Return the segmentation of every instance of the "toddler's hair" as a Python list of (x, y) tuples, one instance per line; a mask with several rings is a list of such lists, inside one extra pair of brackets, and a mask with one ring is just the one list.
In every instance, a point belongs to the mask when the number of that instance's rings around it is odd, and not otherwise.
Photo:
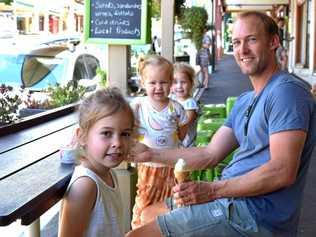
[(165, 67), (169, 70), (170, 74), (170, 79), (172, 82), (173, 78), (173, 65), (170, 61), (163, 57), (158, 55), (149, 55), (139, 59), (138, 66), (138, 71), (142, 79), (143, 79), (145, 67), (149, 65), (154, 66), (163, 66)]
[(195, 71), (191, 65), (187, 63), (183, 62), (176, 62), (174, 65), (174, 74), (179, 72), (182, 73), (183, 73), (187, 76), (190, 81), (192, 85), (192, 88), (194, 85)]
[(126, 111), (126, 116), (130, 116), (131, 120), (131, 124), (134, 128), (135, 119), (134, 114), (128, 102), (124, 98), (118, 88), (107, 88), (98, 90), (83, 100), (79, 107), (79, 125), (83, 132), (83, 136), (86, 136), (90, 128), (99, 120), (105, 117), (110, 116), (122, 110)]

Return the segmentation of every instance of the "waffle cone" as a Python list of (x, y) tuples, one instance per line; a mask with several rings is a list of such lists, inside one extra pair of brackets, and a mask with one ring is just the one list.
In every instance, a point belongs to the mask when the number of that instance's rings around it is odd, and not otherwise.
[(181, 172), (174, 171), (174, 173), (176, 181), (178, 184), (190, 181), (191, 180), (190, 171), (179, 171)]

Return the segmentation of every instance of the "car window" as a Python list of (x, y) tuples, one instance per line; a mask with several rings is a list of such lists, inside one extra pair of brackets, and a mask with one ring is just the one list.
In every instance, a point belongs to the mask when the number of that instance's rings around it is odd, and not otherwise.
[(84, 60), (84, 56), (82, 55), (78, 57), (75, 64), (73, 78), (74, 81), (77, 82), (81, 79), (87, 78), (88, 75), (85, 67)]
[(97, 68), (98, 68), (100, 64), (98, 59), (91, 55), (84, 55), (85, 59), (86, 67), (88, 74), (88, 78), (91, 79), (95, 77)]
[(22, 68), (22, 82), (25, 87), (32, 87), (32, 89), (44, 89), (50, 86), (54, 86), (57, 84), (61, 84), (63, 80), (63, 73), (66, 62), (66, 59), (51, 57), (39, 56), (27, 55), (24, 60)]

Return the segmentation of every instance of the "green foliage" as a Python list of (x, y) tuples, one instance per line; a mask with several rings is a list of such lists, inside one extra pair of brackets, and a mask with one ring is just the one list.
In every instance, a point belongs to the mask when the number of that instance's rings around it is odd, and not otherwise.
[(181, 17), (181, 16), (183, 13), (185, 0), (175, 0), (175, 11), (174, 9), (175, 13), (175, 16), (180, 17)]
[(6, 86), (2, 84), (0, 87), (0, 124), (7, 124), (12, 122), (18, 119), (17, 114), (17, 112), (18, 108), (22, 101), (21, 100), (21, 96), (14, 91), (12, 87), (8, 86)]
[(99, 82), (100, 86), (104, 88), (107, 87), (107, 75), (106, 71), (102, 69), (99, 66), (96, 70), (97, 76), (100, 77), (100, 81)]
[(207, 24), (208, 16), (207, 11), (203, 8), (194, 6), (190, 8), (184, 8), (183, 13), (183, 14), (179, 20), (179, 23), (182, 27), (187, 33), (188, 34), (188, 38), (190, 38), (195, 45), (196, 49), (200, 49), (203, 36), (204, 30)]
[(2, 2), (6, 5), (11, 5), (11, 2), (12, 4), (13, 0), (0, 0), (0, 4)]
[[(161, 10), (160, 12), (161, 6), (161, 0), (149, 0), (149, 4), (151, 12), (151, 16), (154, 18), (155, 18), (159, 19), (161, 15)], [(175, 15), (176, 16), (180, 17), (182, 13), (182, 10), (184, 7), (185, 0), (175, 0), (175, 7), (174, 11)]]
[(149, 4), (151, 15), (154, 18), (158, 18), (156, 19), (160, 18), (160, 4), (161, 4), (160, 0), (159, 1), (157, 0), (149, 0)]
[(50, 99), (49, 101), (52, 108), (54, 108), (70, 104), (79, 101), (85, 93), (85, 89), (83, 86), (79, 86), (75, 87), (73, 83), (69, 83), (65, 86), (63, 86), (57, 85), (53, 87), (49, 87), (48, 90), (49, 95), (50, 93)]

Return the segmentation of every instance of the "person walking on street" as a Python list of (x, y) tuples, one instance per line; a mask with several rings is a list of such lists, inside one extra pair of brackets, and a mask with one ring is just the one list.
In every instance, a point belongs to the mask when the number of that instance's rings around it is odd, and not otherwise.
[(210, 26), (206, 26), (204, 29), (201, 49), (199, 49), (197, 56), (196, 64), (200, 66), (200, 70), (202, 77), (202, 84), (204, 88), (208, 88), (208, 83), (210, 79), (208, 68), (211, 63), (211, 59), (212, 59), (210, 51), (210, 47), (212, 46), (212, 40), (210, 36), (206, 33), (210, 30)]
[(280, 40), (280, 45), (277, 50), (277, 57), (281, 70), (287, 70), (288, 66), (288, 56), (287, 49), (285, 45), (285, 42), (286, 40), (284, 36), (285, 20), (283, 17), (277, 18), (278, 32)]
[(296, 236), (301, 203), (310, 159), (316, 142), (316, 106), (310, 90), (305, 83), (286, 72), (279, 69), (276, 57), (276, 50), (279, 45), (278, 27), (272, 18), (261, 12), (251, 11), (240, 14), (237, 18), (233, 28), (232, 40), (234, 57), (242, 72), (248, 75), (253, 87), (252, 91), (246, 92), (239, 96), (229, 116), (224, 124), (215, 134), (209, 144), (205, 147), (201, 147), (181, 149), (167, 149), (163, 150), (151, 149), (139, 143), (131, 159), (137, 162), (153, 161), (167, 164), (173, 166), (179, 158), (184, 159), (190, 169), (203, 169), (215, 166), (234, 150), (238, 148), (232, 160), (223, 171), (221, 179), (213, 182), (202, 182), (192, 181), (176, 185), (173, 189), (174, 204), (182, 206), (167, 212), (140, 228), (128, 233), (127, 237), (138, 236), (195, 236), (262, 236), (267, 237), (274, 236), (283, 237)]

